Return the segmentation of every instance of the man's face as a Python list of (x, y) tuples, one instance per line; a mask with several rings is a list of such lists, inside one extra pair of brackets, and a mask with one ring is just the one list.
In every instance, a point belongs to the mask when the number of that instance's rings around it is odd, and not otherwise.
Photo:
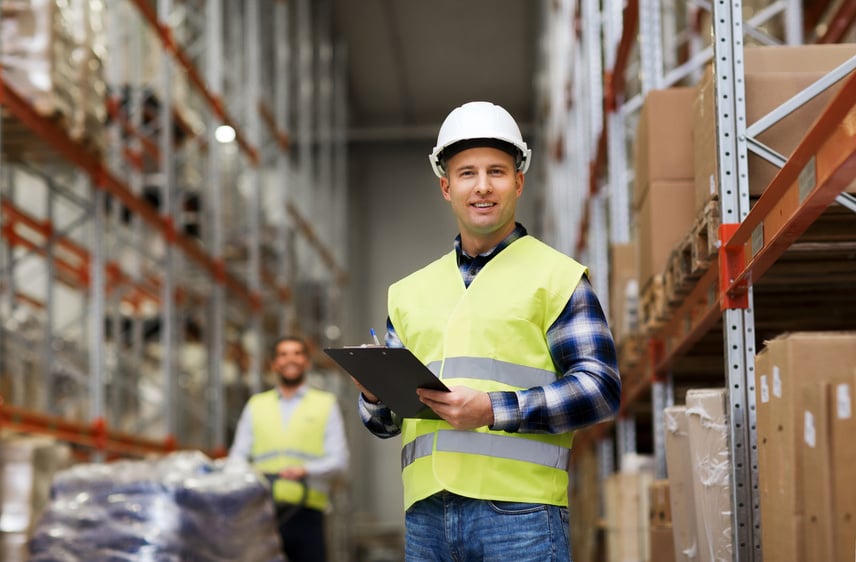
[(488, 147), (478, 147), (465, 150), (451, 157), (446, 164), (447, 175), (439, 180), (444, 198), (449, 201), (459, 226), (466, 251), (471, 252), (472, 248), (465, 247), (467, 241), (477, 246), (474, 250), (481, 252), (491, 248), (501, 241), (514, 227), (516, 203), (523, 191), (524, 175), (516, 170), (514, 157), (501, 150)]
[(296, 341), (284, 341), (277, 344), (275, 356), (271, 363), (271, 369), (278, 374), (280, 383), (286, 386), (299, 386), (304, 380), (306, 371), (309, 365), (309, 358), (302, 344)]

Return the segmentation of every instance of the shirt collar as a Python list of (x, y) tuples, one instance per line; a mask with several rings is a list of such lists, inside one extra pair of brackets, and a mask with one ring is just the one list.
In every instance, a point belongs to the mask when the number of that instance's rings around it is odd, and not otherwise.
[[(480, 254), (481, 257), (491, 258), (513, 242), (528, 234), (526, 228), (521, 224), (516, 221), (514, 230), (509, 235), (493, 248)], [(469, 256), (462, 250), (461, 236), (459, 233), (454, 240), (454, 246), (459, 265), (463, 259), (470, 260), (475, 256)]]
[(293, 400), (301, 398), (306, 394), (308, 386), (305, 382), (300, 386), (299, 386), (295, 393), (289, 397), (286, 397), (283, 393), (278, 384), (276, 387), (278, 395), (280, 400)]

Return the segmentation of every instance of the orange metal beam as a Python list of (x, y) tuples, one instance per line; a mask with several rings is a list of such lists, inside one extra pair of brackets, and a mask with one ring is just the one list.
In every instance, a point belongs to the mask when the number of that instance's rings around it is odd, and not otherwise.
[(856, 73), (849, 76), (835, 96), (746, 217), (724, 243), (723, 250), (742, 252), (744, 258), (742, 271), (732, 273), (726, 281), (725, 292), (732, 297), (745, 292), (745, 287), (757, 280), (856, 178)]
[(604, 112), (594, 158), (590, 164), (588, 193), (583, 209), (583, 214), (577, 239), (576, 251), (581, 254), (585, 248), (588, 233), (589, 213), (588, 200), (598, 192), (598, 181), (605, 165), (607, 154), (607, 124), (608, 114), (616, 111), (619, 105), (619, 98), (623, 98), (625, 83), (624, 77), (630, 53), (636, 40), (636, 34), (638, 26), (639, 12), (638, 0), (629, 0), (623, 11), (623, 22), (622, 33), (617, 49), (614, 67), (604, 72)]
[(131, 0), (143, 17), (160, 36), (164, 47), (182, 68), (190, 81), (207, 102), (211, 108), (224, 124), (231, 126), (235, 131), (237, 143), (247, 155), (253, 165), (258, 165), (260, 161), (257, 149), (250, 144), (237, 125), (235, 120), (230, 117), (226, 111), (222, 99), (209, 90), (201, 76), (182, 48), (178, 45), (173, 36), (169, 25), (158, 20), (156, 9), (146, 0)]
[[(162, 233), (169, 243), (175, 243), (189, 257), (205, 268), (217, 279), (220, 272), (216, 261), (207, 254), (198, 242), (177, 232), (169, 219), (160, 215), (151, 205), (131, 192), (128, 186), (112, 175), (103, 165), (97, 156), (75, 141), (54, 121), (38, 114), (31, 105), (18, 94), (0, 76), (0, 105), (4, 106), (19, 120), (35, 133), (61, 156), (71, 163), (89, 174), (96, 186), (107, 191), (134, 213)], [(232, 292), (253, 306), (259, 298), (252, 294), (242, 282), (227, 272), (222, 271), (223, 281)]]
[(846, 37), (856, 20), (856, 2), (850, 1), (843, 1), (838, 8), (838, 9), (831, 19), (824, 34), (816, 41), (819, 43), (836, 43), (840, 42)]
[(259, 112), (264, 122), (275, 139), (281, 150), (286, 152), (290, 150), (291, 142), (289, 135), (285, 132), (278, 129), (275, 117), (269, 107), (264, 102), (260, 101), (258, 105)]
[(75, 422), (58, 417), (6, 404), (0, 398), (0, 426), (15, 431), (48, 435), (65, 442), (79, 445), (101, 451), (120, 455), (141, 457), (154, 453), (168, 452), (173, 445), (165, 441), (156, 441), (117, 431), (109, 430), (101, 419), (91, 423)]
[(312, 246), (314, 246), (328, 267), (333, 273), (338, 283), (342, 284), (347, 280), (347, 276), (343, 270), (336, 264), (335, 259), (329, 249), (324, 246), (309, 223), (300, 213), (298, 209), (291, 203), (287, 203), (286, 207), (287, 211), (292, 219)]

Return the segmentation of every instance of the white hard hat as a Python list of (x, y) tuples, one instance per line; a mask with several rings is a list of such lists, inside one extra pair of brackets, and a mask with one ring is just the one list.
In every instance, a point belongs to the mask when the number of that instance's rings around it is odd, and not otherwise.
[(531, 151), (523, 140), (519, 127), (511, 115), (503, 108), (490, 102), (477, 101), (467, 103), (454, 109), (445, 119), (439, 131), (437, 143), (428, 159), (436, 175), (441, 178), (444, 174), (444, 162), (449, 155), (443, 154), (444, 150), (462, 141), (474, 141), (465, 145), (472, 146), (492, 146), (502, 149), (512, 147), (517, 149), (517, 170), (527, 173), (531, 158)]

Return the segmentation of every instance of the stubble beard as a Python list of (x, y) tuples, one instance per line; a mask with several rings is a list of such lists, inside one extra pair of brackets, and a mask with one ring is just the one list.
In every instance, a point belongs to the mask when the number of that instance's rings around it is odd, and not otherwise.
[(288, 388), (294, 388), (300, 386), (305, 380), (305, 373), (296, 378), (288, 378), (282, 375), (279, 375), (279, 380), (281, 385)]

